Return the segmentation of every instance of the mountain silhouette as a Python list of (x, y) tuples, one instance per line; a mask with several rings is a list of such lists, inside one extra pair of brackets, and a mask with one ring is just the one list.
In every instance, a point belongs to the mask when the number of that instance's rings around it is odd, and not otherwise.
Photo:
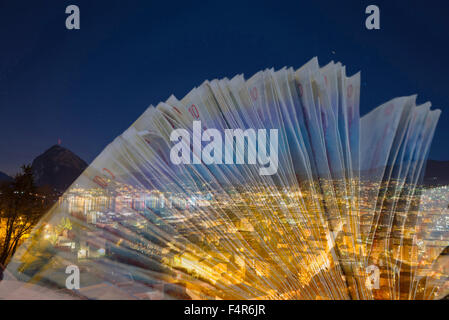
[(449, 185), (449, 161), (428, 160), (427, 162), (425, 174), (424, 179), (424, 184), (429, 185)]
[(11, 181), (13, 178), (4, 173), (0, 171), (0, 182), (9, 181)]
[(87, 166), (87, 163), (69, 150), (59, 145), (54, 145), (32, 161), (32, 168), (35, 181), (37, 186), (48, 186), (59, 192), (64, 192), (81, 174)]

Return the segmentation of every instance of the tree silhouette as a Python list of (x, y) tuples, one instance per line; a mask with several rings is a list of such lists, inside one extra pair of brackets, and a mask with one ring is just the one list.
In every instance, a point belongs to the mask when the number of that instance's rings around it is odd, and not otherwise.
[(15, 176), (13, 181), (4, 183), (0, 187), (0, 218), (2, 223), (0, 225), (0, 265), (6, 265), (11, 256), (14, 254), (19, 244), (25, 235), (28, 234), (46, 210), (50, 206), (54, 199), (40, 190), (35, 186), (31, 166), (25, 165), (21, 167), (22, 171)]

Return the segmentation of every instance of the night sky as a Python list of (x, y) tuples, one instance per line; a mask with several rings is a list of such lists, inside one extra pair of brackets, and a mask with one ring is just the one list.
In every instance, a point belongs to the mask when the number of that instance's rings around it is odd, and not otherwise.
[[(200, 1), (112, 1), (50, 0), (42, 1), (0, 0), (0, 170), (13, 175), (22, 164), (29, 163), (38, 155), (61, 139), (63, 145), (90, 163), (108, 143), (130, 126), (149, 105), (166, 99), (172, 93), (180, 98), (207, 79), (227, 77), (242, 73), (248, 76), (267, 67), (300, 66), (316, 55), (323, 66), (332, 59), (346, 63), (349, 75), (362, 70), (361, 109), (362, 115), (390, 98), (417, 93), (419, 104), (428, 100), (443, 111), (432, 146), (430, 159), (449, 160), (449, 94), (449, 1), (334, 1)], [(81, 13), (81, 30), (66, 30), (65, 25), (65, 7), (71, 4), (79, 5)], [(381, 30), (368, 31), (365, 27), (365, 7), (376, 3), (380, 8)]]

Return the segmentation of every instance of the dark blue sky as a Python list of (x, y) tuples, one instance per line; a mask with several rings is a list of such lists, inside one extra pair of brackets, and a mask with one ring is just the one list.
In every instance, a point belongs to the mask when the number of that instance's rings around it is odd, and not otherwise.
[[(192, 88), (207, 79), (230, 77), (238, 73), (249, 75), (267, 67), (300, 66), (316, 55), (322, 64), (334, 59), (346, 64), (350, 74), (362, 70), (361, 114), (394, 97), (418, 93), (418, 103), (431, 100), (434, 106), (443, 110), (430, 155), (432, 159), (449, 160), (448, 135), (449, 117), (449, 1), (423, 1), (242, 1), (126, 1), (48, 0), (42, 1), (0, 0), (0, 171), (15, 173), (20, 165), (28, 162), (62, 138), (62, 144), (89, 162), (111, 141), (129, 126), (151, 104), (155, 104), (173, 94), (181, 98)], [(378, 4), (381, 12), (381, 30), (369, 31), (365, 29), (365, 7), (370, 4)], [(65, 28), (65, 7), (71, 4), (79, 5), (81, 13), (81, 30), (70, 31)]]

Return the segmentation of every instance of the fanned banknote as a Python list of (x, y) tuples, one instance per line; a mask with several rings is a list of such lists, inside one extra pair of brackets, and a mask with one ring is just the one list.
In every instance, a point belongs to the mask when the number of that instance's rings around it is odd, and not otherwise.
[[(441, 111), (430, 109), (430, 102), (416, 106), (416, 96), (399, 97), (385, 103), (360, 118), (360, 73), (348, 77), (343, 63), (331, 62), (321, 68), (316, 57), (300, 68), (265, 69), (248, 78), (242, 76), (206, 81), (180, 99), (174, 96), (147, 109), (130, 128), (108, 145), (39, 223), (8, 264), (5, 280), (0, 283), (0, 298), (46, 297), (50, 298), (127, 299), (436, 299), (448, 294), (447, 267), (438, 257), (449, 244), (448, 224), (442, 226), (437, 219), (449, 219), (447, 208), (431, 201), (432, 191), (421, 186), (427, 156)], [(429, 236), (437, 229), (439, 237)]]

